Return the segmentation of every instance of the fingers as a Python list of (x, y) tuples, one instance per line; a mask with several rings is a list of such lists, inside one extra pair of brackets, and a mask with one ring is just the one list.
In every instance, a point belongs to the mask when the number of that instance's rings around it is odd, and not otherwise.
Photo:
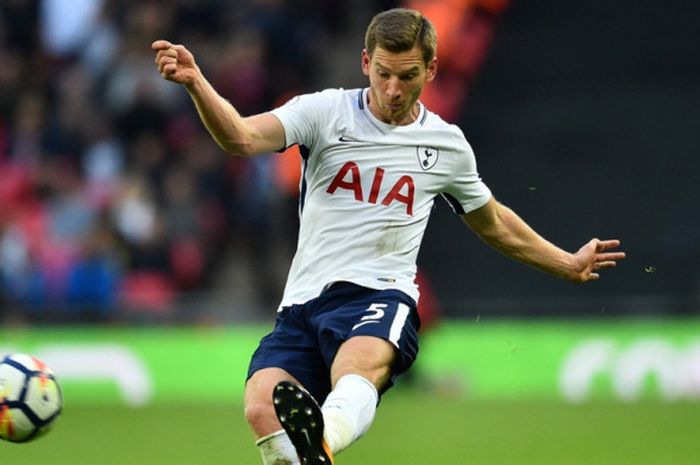
[(151, 44), (151, 48), (156, 51), (167, 49), (172, 47), (172, 43), (166, 40), (156, 40)]
[(153, 42), (151, 46), (153, 50), (157, 51), (155, 60), (159, 73), (166, 79), (171, 77), (178, 70), (178, 52), (177, 47), (168, 41), (164, 40), (158, 40)]
[(582, 264), (585, 268), (581, 277), (581, 282), (596, 280), (600, 278), (598, 271), (604, 270), (616, 267), (618, 261), (624, 259), (626, 256), (625, 252), (620, 251), (610, 252), (605, 252), (608, 250), (618, 248), (621, 243), (618, 239), (604, 240), (593, 238), (579, 250), (578, 254), (583, 261)]
[(166, 55), (160, 56), (160, 55), (156, 58), (156, 62), (159, 71), (163, 76), (167, 76), (177, 71), (178, 63), (177, 57)]
[(610, 260), (611, 261), (598, 261), (593, 264), (592, 269), (594, 270), (598, 270), (616, 267), (618, 262), (614, 261)]
[(172, 47), (168, 47), (170, 48), (166, 48), (158, 50), (155, 60), (157, 63), (167, 57), (177, 62), (178, 54), (177, 48)]
[(605, 267), (615, 266), (615, 261), (624, 259), (626, 256), (625, 252), (603, 252), (607, 250), (616, 248), (620, 246), (621, 242), (617, 239), (611, 240), (600, 240), (594, 239), (596, 246), (596, 252), (593, 260), (599, 265), (603, 263), (607, 264), (611, 263), (613, 264)]
[[(625, 258), (626, 254), (623, 252), (607, 252), (601, 253), (599, 252), (594, 255), (592, 270), (596, 271), (606, 269), (617, 267), (617, 261)], [(615, 248), (620, 246), (620, 240), (609, 240), (607, 241), (599, 241), (597, 250), (606, 250), (610, 248)]]
[(627, 255), (623, 252), (610, 252), (606, 253), (602, 253), (596, 254), (596, 258), (595, 256), (596, 261), (602, 262), (604, 261), (619, 260), (624, 259)]
[(612, 240), (596, 240), (597, 242), (597, 250), (601, 251), (619, 247), (621, 244), (620, 240), (614, 239)]
[(166, 40), (156, 40), (151, 45), (152, 49), (156, 52), (155, 61), (158, 70), (162, 77), (168, 80), (182, 84), (186, 84), (192, 81), (192, 77), (196, 70), (196, 65), (192, 55), (182, 44), (174, 44)]

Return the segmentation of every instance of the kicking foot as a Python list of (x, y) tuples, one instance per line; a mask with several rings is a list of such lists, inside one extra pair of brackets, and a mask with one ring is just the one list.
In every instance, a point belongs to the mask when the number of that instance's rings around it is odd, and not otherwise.
[(333, 456), (323, 437), (324, 425), (322, 413), (318, 404), (310, 394), (303, 388), (291, 382), (283, 381), (276, 385), (273, 394), (273, 404), (278, 418), (295, 448), (300, 459), (302, 465), (333, 465)]

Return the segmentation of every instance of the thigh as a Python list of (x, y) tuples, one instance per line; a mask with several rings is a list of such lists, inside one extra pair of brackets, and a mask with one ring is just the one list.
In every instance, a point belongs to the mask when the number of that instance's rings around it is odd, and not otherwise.
[(342, 343), (331, 366), (331, 382), (333, 387), (342, 376), (349, 374), (356, 374), (364, 377), (374, 384), (380, 393), (384, 389), (391, 376), (394, 364), (397, 357), (396, 349), (389, 341), (373, 336), (354, 336)]
[(377, 386), (380, 393), (389, 388), (397, 376), (408, 369), (417, 357), (418, 349), (418, 338), (417, 334), (420, 324), (415, 302), (405, 294), (396, 290), (373, 290), (358, 288), (357, 294), (339, 305), (333, 305), (331, 309), (316, 316), (320, 330), (319, 339), (322, 353), (327, 363), (332, 366), (332, 378), (334, 383), (342, 375), (352, 372), (363, 375)]

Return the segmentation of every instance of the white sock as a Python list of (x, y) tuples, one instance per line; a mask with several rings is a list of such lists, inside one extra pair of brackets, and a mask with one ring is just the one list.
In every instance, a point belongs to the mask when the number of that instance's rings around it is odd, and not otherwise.
[(281, 430), (263, 437), (256, 441), (256, 444), (259, 448), (261, 453), (263, 465), (300, 465), (297, 453), (287, 434), (284, 430)]
[(340, 452), (361, 437), (369, 428), (374, 418), (379, 397), (375, 386), (367, 379), (358, 375), (351, 374), (340, 377), (334, 389), (327, 397), (322, 407), (324, 422), (324, 438), (335, 455)]

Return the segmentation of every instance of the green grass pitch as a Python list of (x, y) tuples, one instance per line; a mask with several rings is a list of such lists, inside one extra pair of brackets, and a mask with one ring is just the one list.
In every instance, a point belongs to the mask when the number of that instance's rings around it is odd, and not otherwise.
[[(472, 402), (416, 393), (404, 386), (386, 394), (371, 431), (351, 448), (336, 457), (336, 465), (609, 465), (700, 465), (700, 404), (647, 402), (628, 405), (610, 402), (598, 402), (575, 406), (557, 402)], [(32, 443), (20, 444), (0, 443), (0, 464), (12, 465), (260, 465), (258, 451), (243, 419), (241, 405), (154, 405), (140, 410), (111, 406), (67, 406), (60, 420), (48, 435)]]

